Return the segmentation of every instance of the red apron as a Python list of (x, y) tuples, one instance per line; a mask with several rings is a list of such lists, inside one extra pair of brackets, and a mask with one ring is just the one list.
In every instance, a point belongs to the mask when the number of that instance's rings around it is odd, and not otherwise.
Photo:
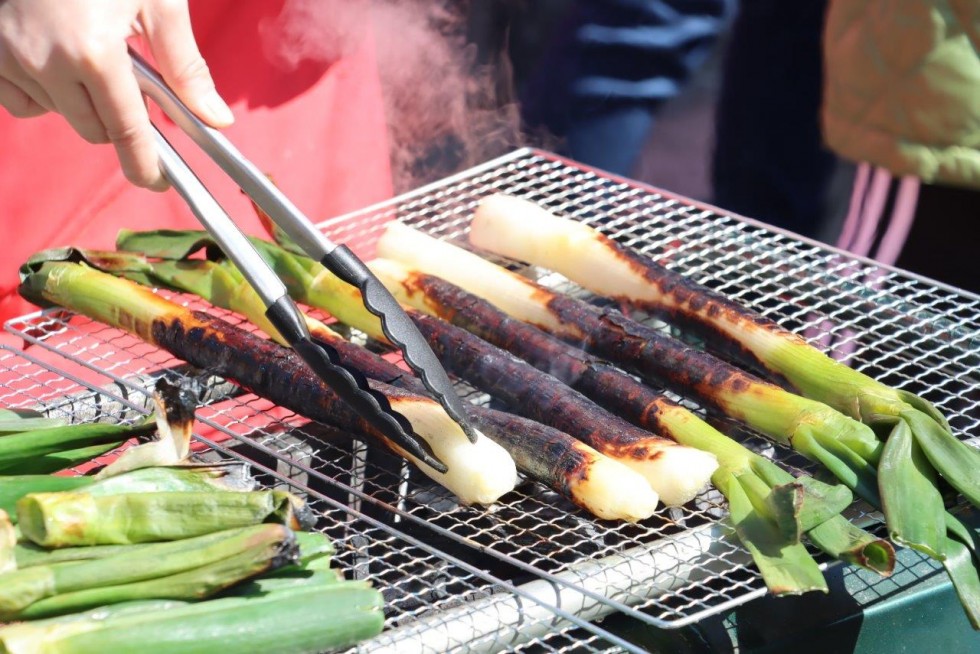
[[(383, 106), (370, 33), (348, 41), (345, 53), (334, 61), (301, 60), (297, 65), (284, 64), (278, 49), (303, 46), (302, 28), (277, 21), (288, 0), (212, 0), (191, 3), (196, 36), (221, 94), (232, 107), (237, 121), (225, 134), (253, 161), (272, 176), (285, 193), (312, 219), (324, 219), (390, 197), (391, 189)], [(0, 110), (0, 322), (35, 309), (16, 295), (17, 267), (32, 253), (44, 248), (68, 245), (90, 248), (112, 248), (119, 228), (200, 228), (175, 191), (159, 194), (130, 186), (119, 170), (112, 146), (91, 146), (73, 133), (61, 116), (49, 115), (30, 120), (16, 120)], [(244, 195), (151, 104), (151, 114), (227, 210), (247, 232), (263, 233)], [(308, 37), (321, 39), (325, 27), (310, 24)], [(333, 3), (322, 3), (324, 15)], [(0, 336), (0, 342), (12, 343), (9, 337)]]

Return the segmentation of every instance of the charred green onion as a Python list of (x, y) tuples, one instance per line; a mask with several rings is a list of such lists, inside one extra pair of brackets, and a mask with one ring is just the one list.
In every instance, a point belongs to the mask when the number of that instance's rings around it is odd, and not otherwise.
[[(642, 427), (665, 435), (679, 442), (712, 453), (721, 465), (712, 478), (715, 484), (728, 497), (732, 482), (743, 486), (741, 493), (751, 498), (762, 513), (789, 530), (790, 542), (798, 541), (799, 533), (829, 522), (812, 536), (818, 546), (837, 558), (869, 566), (887, 575), (894, 565), (894, 554), (890, 545), (859, 530), (838, 515), (851, 501), (851, 494), (843, 487), (828, 487), (807, 477), (797, 479), (718, 431), (687, 409), (673, 402), (616, 368), (527, 324), (511, 318), (489, 303), (441, 279), (409, 270), (391, 261), (377, 259), (372, 265), (375, 272), (401, 302), (444, 318), (482, 338), (517, 355), (542, 370), (546, 370), (615, 413)], [(774, 487), (777, 493), (789, 492), (792, 485), (805, 495), (802, 502), (788, 502), (789, 516), (766, 504)], [(820, 514), (804, 517), (800, 514), (813, 511)], [(841, 549), (837, 544), (847, 541), (848, 548)]]
[[(579, 438), (594, 448), (641, 473), (666, 504), (679, 504), (690, 500), (706, 483), (716, 464), (711, 456), (645, 432), (606, 412), (576, 392), (464, 331), (414, 312), (412, 317), (448, 370), (507, 401), (518, 413)], [(268, 243), (252, 241), (286, 283), (294, 299), (328, 311), (348, 324), (379, 338), (384, 338), (377, 317), (365, 310), (356, 289), (343, 283), (317, 263)], [(128, 232), (121, 235), (117, 244), (122, 248), (140, 250), (156, 256), (186, 255), (208, 241), (206, 236), (191, 233), (161, 234)], [(254, 301), (245, 301), (241, 292), (213, 293), (217, 278), (200, 278), (191, 284), (186, 273), (182, 278), (154, 267), (154, 279), (165, 276), (168, 284), (189, 290), (210, 286), (207, 295), (251, 316), (258, 314)], [(179, 269), (197, 265), (195, 261), (169, 263)], [(225, 300), (233, 295), (236, 301)]]
[(975, 506), (980, 506), (980, 452), (953, 436), (944, 417), (929, 402), (906, 391), (891, 388), (835, 360), (780, 325), (735, 302), (664, 267), (648, 257), (628, 249), (582, 223), (558, 217), (529, 202), (499, 195), (484, 199), (476, 211), (469, 240), (479, 248), (558, 271), (593, 292), (626, 302), (689, 328), (726, 351), (787, 381), (802, 393), (867, 424), (893, 429), (907, 429), (928, 463)]
[[(563, 432), (531, 420), (467, 403), (468, 415), (481, 431), (506, 449), (522, 472), (562, 494), (576, 504), (602, 518), (637, 521), (652, 516), (659, 498), (642, 476)], [(265, 317), (265, 310), (260, 300), (231, 262), (201, 260), (151, 261), (137, 254), (115, 253), (105, 257), (101, 253), (78, 251), (86, 262), (131, 279), (197, 294), (212, 303), (242, 313), (278, 341), (278, 336)], [(318, 321), (307, 317), (308, 328), (316, 338), (330, 343), (338, 352), (344, 364), (358, 369), (370, 378), (395, 385), (420, 395), (426, 392), (420, 380), (378, 355), (347, 341)], [(186, 233), (176, 232), (124, 233), (122, 244), (132, 247), (138, 245), (150, 256), (192, 254), (175, 249), (174, 244), (187, 243)], [(280, 267), (289, 264), (290, 254), (279, 252), (282, 258), (278, 263)], [(196, 235), (190, 239), (192, 246), (200, 245), (206, 237)], [(265, 244), (264, 250), (269, 257), (277, 251), (273, 246)], [(294, 272), (290, 277), (297, 285), (301, 277)]]
[(395, 452), (412, 460), (423, 472), (454, 492), (463, 502), (489, 504), (514, 487), (517, 477), (514, 463), (502, 448), (485, 438), (472, 443), (435, 401), (376, 382), (371, 386), (412, 423), (416, 433), (427, 440), (438, 457), (450, 467), (445, 475), (418, 461), (376, 432), (323, 382), (292, 351), (233, 326), (210, 315), (181, 307), (134, 283), (79, 264), (63, 262), (40, 262), (23, 267), (21, 293), (36, 302), (63, 306), (129, 332), (168, 351), (191, 364), (233, 380), (249, 390), (295, 412), (351, 432), (377, 438)]
[[(729, 414), (824, 465), (865, 499), (885, 509), (889, 533), (894, 539), (943, 560), (954, 579), (960, 578), (957, 589), (976, 586), (977, 570), (960, 562), (955, 575), (948, 560), (947, 548), (963, 539), (948, 527), (949, 514), (935, 511), (937, 488), (918, 494), (905, 493), (901, 484), (881, 485), (877, 467), (881, 461), (896, 459), (869, 428), (814, 401), (798, 397), (640, 324), (629, 320), (613, 309), (601, 309), (547, 289), (463, 250), (392, 222), (378, 245), (379, 253), (425, 272), (446, 278), (499, 307), (511, 316), (536, 325), (641, 374), (648, 375)], [(980, 606), (980, 597), (962, 601), (969, 613)], [(980, 621), (980, 613), (971, 615), (971, 621)], [(965, 561), (975, 567), (975, 559)]]
[[(818, 402), (797, 396), (649, 327), (630, 320), (614, 309), (601, 309), (543, 287), (446, 242), (439, 241), (394, 222), (379, 243), (379, 252), (426, 273), (443, 277), (491, 303), (511, 316), (538, 326), (566, 340), (572, 341), (624, 368), (664, 384), (679, 393), (694, 398), (823, 464), (841, 481), (875, 505), (881, 505), (876, 470), (884, 445), (870, 428)], [(940, 525), (943, 517), (934, 513), (929, 497), (902, 495), (902, 499), (914, 500), (915, 504), (893, 502), (886, 505), (889, 530), (893, 538), (941, 558), (944, 543), (942, 539), (914, 542), (909, 534), (936, 533), (910, 527), (928, 520)], [(897, 490), (886, 486), (881, 492), (887, 495)]]

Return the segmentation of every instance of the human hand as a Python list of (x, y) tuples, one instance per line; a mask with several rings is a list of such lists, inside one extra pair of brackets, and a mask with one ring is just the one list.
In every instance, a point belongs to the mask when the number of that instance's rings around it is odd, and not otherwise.
[(16, 117), (34, 117), (53, 110), (63, 115), (80, 135), (91, 143), (113, 143), (125, 176), (136, 185), (163, 191), (168, 185), (161, 172), (145, 102), (140, 92), (127, 49), (127, 39), (138, 34), (146, 39), (162, 76), (191, 110), (213, 127), (225, 127), (234, 121), (230, 110), (219, 95), (192, 33), (187, 0), (0, 0), (0, 104)]

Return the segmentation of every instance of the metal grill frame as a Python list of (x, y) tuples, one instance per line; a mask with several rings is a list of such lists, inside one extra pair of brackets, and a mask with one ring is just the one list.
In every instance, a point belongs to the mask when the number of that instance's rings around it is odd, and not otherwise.
[[(894, 268), (884, 266), (701, 203), (588, 168), (546, 152), (523, 149), (386, 202), (320, 224), (328, 235), (368, 258), (383, 223), (396, 218), (440, 237), (456, 239), (464, 235), (476, 198), (492, 192), (508, 192), (537, 201), (553, 211), (591, 223), (620, 242), (660, 258), (666, 265), (760, 311), (850, 364), (887, 383), (923, 394), (947, 414), (955, 430), (973, 443), (980, 440), (980, 383), (971, 377), (980, 358), (980, 297)], [(460, 507), (404, 467), (374, 460), (373, 449), (356, 443), (324, 446), (360, 472), (340, 469), (319, 452), (299, 454), (281, 439), (282, 430), (297, 432), (297, 416), (262, 417), (269, 407), (254, 399), (235, 399), (227, 411), (202, 409), (201, 423), (237, 443), (245, 442), (297, 474), (331, 486), (332, 496), (307, 488), (358, 519), (364, 514), (393, 533), (458, 566), (460, 553), (493, 558), (503, 570), (489, 575), (475, 566), (461, 568), (513, 599), (566, 624), (571, 612), (591, 621), (617, 611), (658, 628), (676, 628), (695, 623), (765, 594), (765, 588), (745, 552), (731, 541), (719, 495), (711, 490), (683, 509), (665, 509), (641, 528), (601, 523), (533, 487), (508, 496), (498, 507), (488, 510)], [(76, 317), (67, 323), (57, 312), (41, 312), (7, 323), (8, 331), (138, 392), (132, 378), (176, 361), (112, 329), (95, 327)], [(435, 631), (458, 632), (459, 621), (484, 619), (482, 598), (449, 611), (457, 622), (440, 621), (440, 606), (425, 607), (391, 622), (392, 629), (381, 639), (418, 636), (418, 642), (438, 642)], [(744, 439), (754, 449), (796, 468), (807, 465), (791, 454), (726, 423), (725, 431)], [(560, 290), (589, 297), (560, 276), (506, 263)], [(576, 629), (609, 639), (607, 631), (579, 619), (546, 634)], [(853, 517), (873, 524), (880, 517), (857, 504)], [(511, 547), (508, 541), (529, 535), (532, 545)], [(478, 649), (486, 634), (460, 645), (465, 649)], [(553, 501), (574, 517), (562, 519), (548, 504)], [(571, 543), (545, 537), (552, 532), (570, 537)], [(121, 350), (128, 359), (119, 364), (111, 359)], [(548, 635), (533, 646), (547, 650)], [(604, 547), (592, 546), (597, 539), (610, 543)], [(230, 450), (204, 438), (209, 446)], [(537, 614), (537, 625), (549, 620)]]
[[(327, 496), (298, 479), (305, 471), (292, 460), (286, 461), (293, 474), (269, 467), (236, 451), (233, 444), (213, 441), (194, 432), (194, 456), (202, 460), (238, 460), (247, 463), (262, 486), (283, 488), (304, 497), (318, 519), (317, 529), (330, 534), (337, 550), (334, 567), (351, 579), (368, 580), (385, 595), (386, 630), (381, 636), (352, 648), (351, 652), (483, 652), (512, 651), (563, 652), (570, 640), (583, 652), (634, 652), (641, 654), (641, 649), (522, 588), (499, 579), (394, 528), (366, 512)], [(0, 385), (0, 406), (7, 408), (28, 408), (73, 422), (122, 423), (138, 419), (152, 412), (151, 394), (144, 385), (148, 377), (135, 382), (106, 376), (103, 383), (82, 377), (4, 345), (0, 345), (0, 379), (17, 381)], [(418, 588), (421, 575), (404, 573), (389, 558), (408, 560), (409, 565), (435, 572), (427, 590), (441, 600), (423, 602), (422, 609), (398, 610), (399, 600), (420, 604), (398, 586), (406, 581)], [(460, 626), (471, 610), (459, 597), (478, 597), (485, 624), (469, 629)], [(448, 580), (459, 596), (438, 589), (439, 579)], [(97, 461), (109, 460), (111, 453)]]

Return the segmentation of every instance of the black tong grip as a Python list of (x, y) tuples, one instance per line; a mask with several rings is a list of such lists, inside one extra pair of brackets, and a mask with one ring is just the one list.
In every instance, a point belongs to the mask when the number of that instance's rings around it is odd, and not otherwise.
[(365, 307), (373, 314), (380, 318), (382, 330), (392, 344), (399, 348), (407, 364), (421, 379), (426, 388), (432, 392), (449, 416), (460, 425), (471, 442), (476, 442), (477, 435), (466, 419), (460, 399), (440, 362), (416, 326), (387, 289), (361, 260), (346, 245), (339, 245), (319, 262), (342, 280), (360, 289)]
[(311, 337), (305, 324), (300, 321), (298, 311), (289, 309), (292, 302), (288, 296), (283, 296), (268, 308), (266, 317), (314, 372), (319, 377), (373, 427), (388, 437), (397, 435), (396, 443), (439, 472), (446, 473), (449, 469), (434, 454), (429, 445), (420, 437), (416, 437), (412, 426), (405, 417), (395, 411), (383, 394), (371, 388), (366, 377), (360, 371), (342, 366), (338, 351), (328, 343)]

